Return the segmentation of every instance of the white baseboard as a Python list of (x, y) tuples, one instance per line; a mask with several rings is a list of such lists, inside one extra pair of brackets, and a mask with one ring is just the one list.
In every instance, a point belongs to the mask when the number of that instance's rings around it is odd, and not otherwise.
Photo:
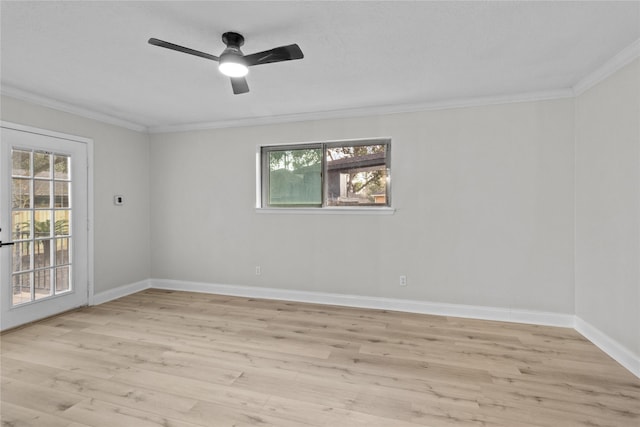
[(111, 289), (107, 291), (101, 292), (94, 295), (90, 301), (90, 305), (96, 305), (105, 303), (109, 301), (113, 300), (147, 289), (151, 287), (151, 279), (145, 279), (145, 280), (126, 285)]
[(579, 317), (575, 315), (575, 329), (586, 338), (635, 375), (640, 379), (640, 356), (635, 354), (629, 349)]
[(574, 327), (574, 315), (501, 308), (464, 305), (388, 298), (329, 293), (258, 287), (216, 284), (160, 279), (151, 279), (151, 287), (157, 289), (187, 291), (256, 298), (272, 299), (323, 304), (388, 310), (457, 317), (535, 324), (549, 326)]

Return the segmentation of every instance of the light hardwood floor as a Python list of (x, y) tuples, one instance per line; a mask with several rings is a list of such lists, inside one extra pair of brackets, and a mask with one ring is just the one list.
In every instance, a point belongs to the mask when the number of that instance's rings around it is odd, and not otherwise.
[(572, 329), (506, 323), (192, 293), (149, 290), (108, 303), (71, 312), (1, 335), (1, 417), (3, 426), (207, 427), (216, 426), (378, 426), (401, 427), (430, 426), (640, 426), (640, 381)]

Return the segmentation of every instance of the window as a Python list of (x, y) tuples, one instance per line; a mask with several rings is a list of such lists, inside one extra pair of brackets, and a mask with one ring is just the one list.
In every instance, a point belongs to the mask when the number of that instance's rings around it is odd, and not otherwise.
[(263, 208), (290, 208), (359, 207), (390, 207), (390, 139), (377, 139), (372, 140), (346, 141), (292, 145), (264, 146), (260, 148), (261, 203), (258, 205)]

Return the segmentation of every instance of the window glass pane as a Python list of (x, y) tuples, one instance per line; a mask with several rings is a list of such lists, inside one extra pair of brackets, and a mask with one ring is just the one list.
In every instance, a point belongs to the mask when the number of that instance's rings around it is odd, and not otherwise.
[(30, 177), (31, 175), (30, 171), (31, 157), (31, 153), (28, 151), (12, 150), (12, 176)]
[(31, 238), (32, 211), (13, 211), (12, 214), (12, 240), (20, 240), (27, 239)]
[(12, 178), (12, 209), (27, 209), (31, 207), (30, 188), (30, 180), (26, 179)]
[(32, 273), (26, 273), (20, 274), (13, 275), (12, 280), (12, 304), (15, 305), (20, 304), (31, 301), (31, 277)]
[(327, 206), (337, 206), (388, 205), (387, 196), (387, 144), (374, 144), (372, 145), (358, 145), (332, 146), (327, 149)]
[(54, 178), (57, 180), (69, 180), (70, 178), (69, 172), (70, 168), (70, 162), (71, 158), (69, 156), (59, 155), (55, 155), (54, 160)]
[(34, 282), (35, 298), (36, 300), (42, 298), (50, 296), (52, 293), (52, 282), (51, 269), (46, 269), (42, 270), (34, 270)]
[(34, 213), (35, 216), (34, 221), (34, 233), (36, 238), (50, 237), (51, 233), (51, 210), (39, 210)]
[(33, 156), (34, 166), (34, 176), (44, 178), (51, 178), (51, 155), (47, 153), (43, 152), (34, 152), (34, 158)]
[(318, 148), (311, 149), (297, 149), (268, 152), (269, 174), (268, 200), (271, 206), (322, 205), (322, 184), (321, 180), (322, 168), (322, 149)]
[(70, 210), (55, 210), (55, 236), (63, 236), (70, 235)]
[(54, 185), (55, 188), (54, 193), (54, 207), (59, 208), (66, 208), (70, 207), (69, 198), (69, 192), (70, 182), (55, 182)]
[(51, 207), (51, 181), (45, 180), (34, 180), (34, 206), (37, 208), (47, 208)]

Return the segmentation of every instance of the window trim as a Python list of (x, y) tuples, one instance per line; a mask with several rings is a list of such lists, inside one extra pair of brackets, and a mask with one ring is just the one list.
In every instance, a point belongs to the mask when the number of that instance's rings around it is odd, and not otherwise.
[(256, 207), (255, 209), (257, 213), (262, 214), (313, 214), (364, 215), (391, 215), (395, 213), (396, 209), (392, 207), (372, 207), (368, 206), (362, 207), (357, 207), (343, 206), (345, 207), (305, 208), (266, 208)]
[[(391, 137), (376, 137), (374, 138), (348, 139), (340, 140), (286, 143), (257, 145), (256, 150), (256, 203), (255, 208), (257, 213), (316, 214), (320, 213), (333, 214), (381, 214), (388, 215), (394, 213), (391, 185), (391, 156), (392, 150)], [(386, 151), (385, 156), (387, 168), (386, 198), (387, 202), (384, 206), (367, 205), (361, 206), (327, 206), (328, 187), (325, 179), (327, 172), (326, 149), (333, 147), (371, 145), (382, 144), (386, 145)], [(308, 148), (312, 149), (317, 147), (323, 149), (321, 179), (322, 203), (318, 205), (297, 206), (293, 207), (279, 206), (265, 206), (263, 202), (268, 199), (268, 184), (263, 185), (268, 168), (267, 156), (262, 153), (284, 149), (303, 149)]]

